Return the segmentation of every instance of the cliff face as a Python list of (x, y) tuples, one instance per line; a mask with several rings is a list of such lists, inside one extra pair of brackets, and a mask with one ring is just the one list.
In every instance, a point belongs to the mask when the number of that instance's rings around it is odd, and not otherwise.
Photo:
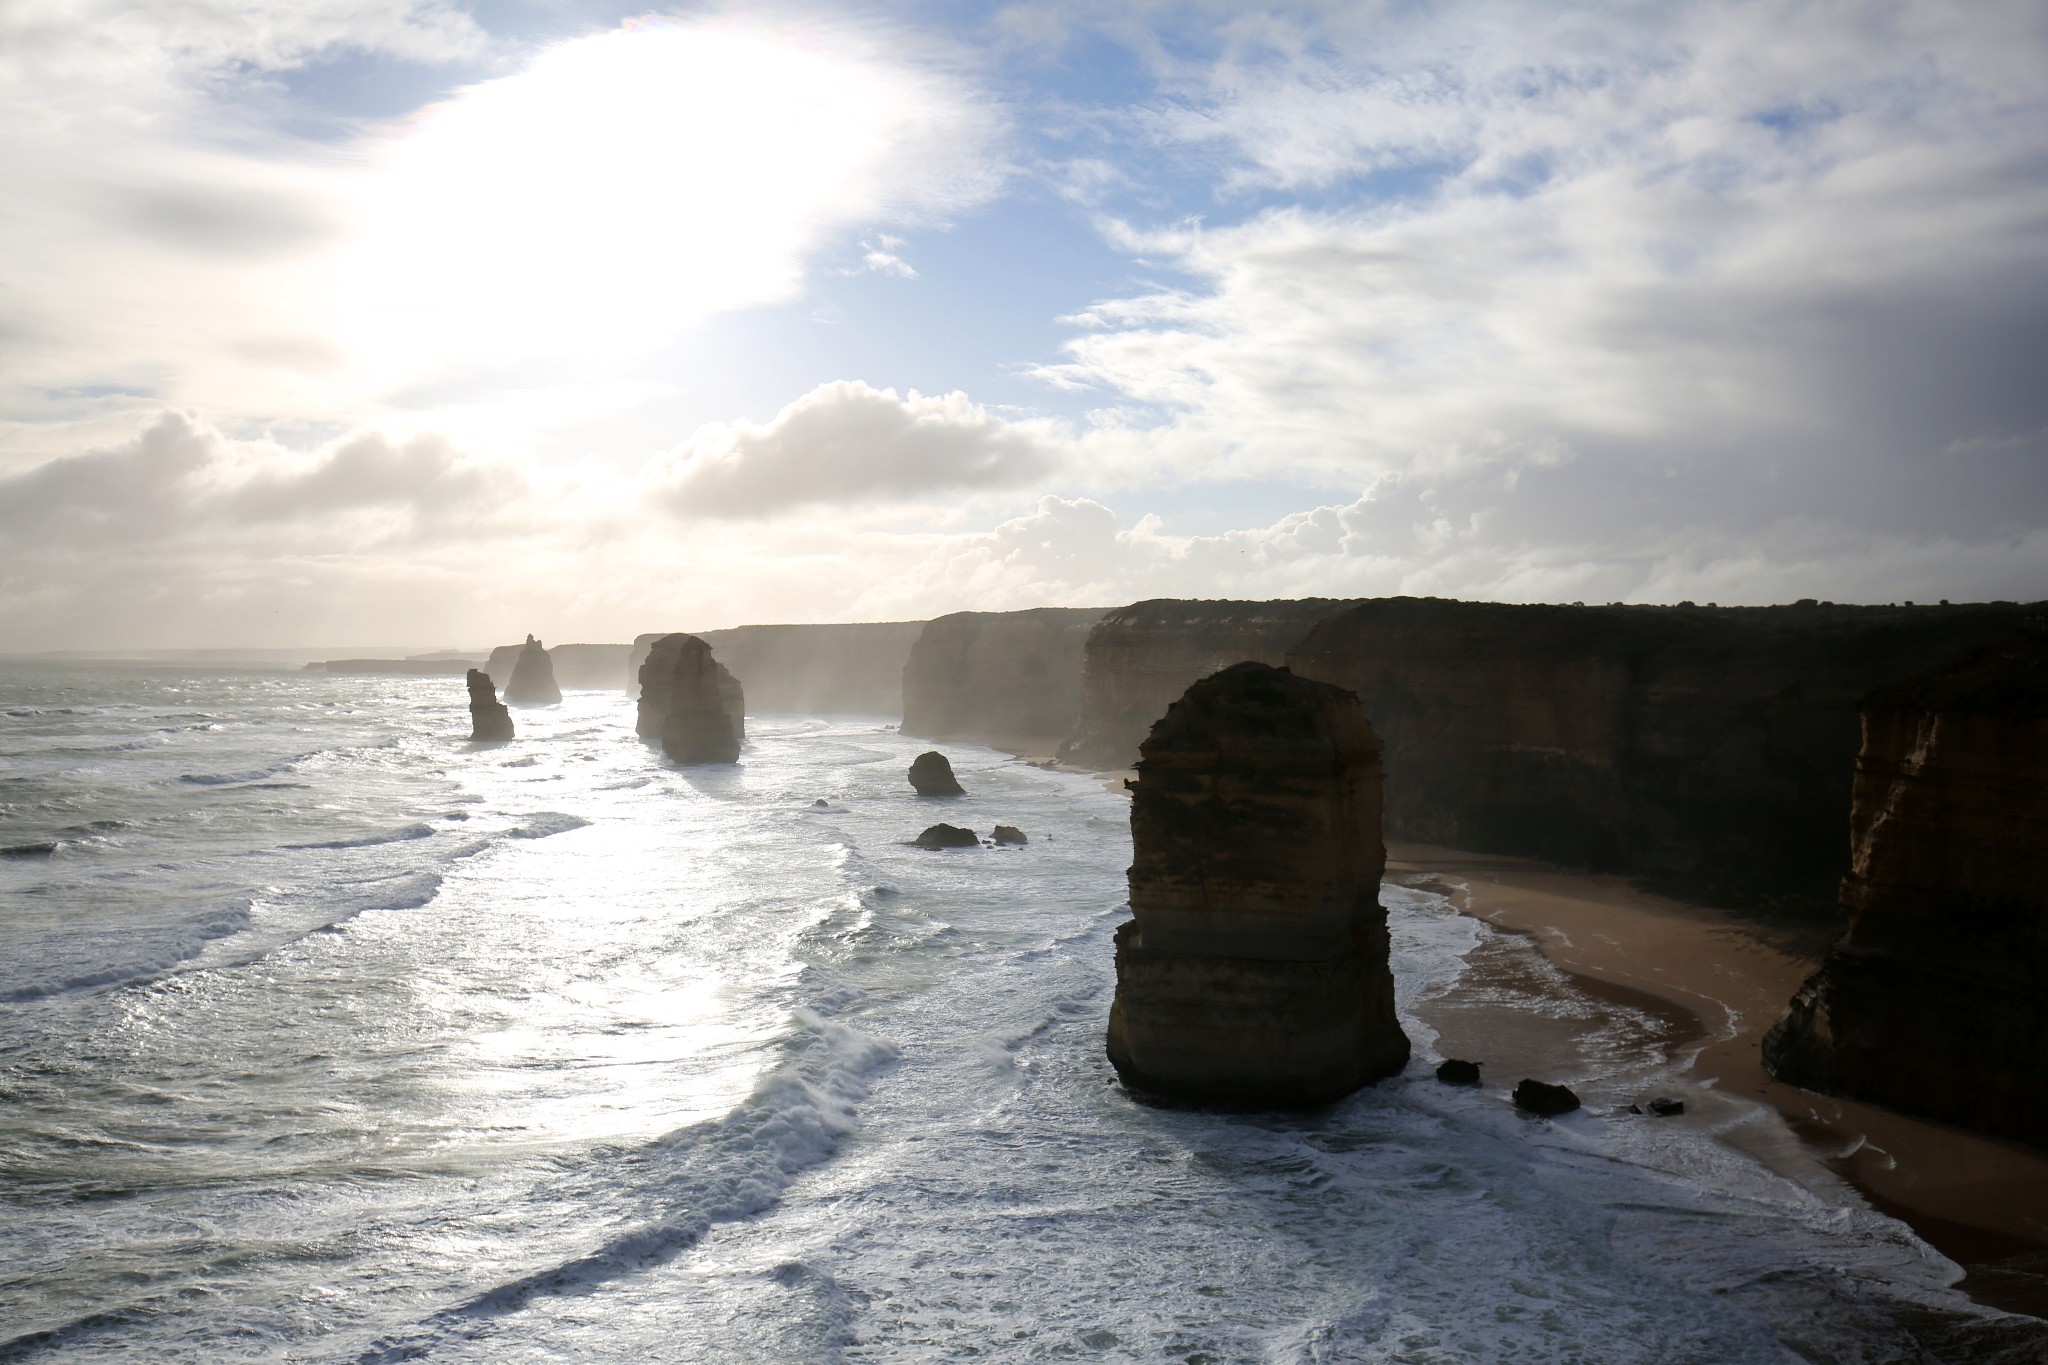
[(1780, 1079), (2048, 1147), (2048, 883), (2040, 863), (2048, 848), (2048, 634), (2021, 634), (1966, 654), (1930, 674), (1872, 693), (1862, 706), (1863, 745), (1855, 766), (1850, 868), (1840, 889), (1849, 929), (1764, 1043), (1764, 1062)]
[(744, 733), (744, 697), (737, 679), (713, 658), (710, 646), (698, 637), (678, 632), (655, 641), (641, 669), (637, 732), (644, 738), (659, 738), (665, 753), (677, 763), (736, 763)]
[(631, 647), (625, 644), (598, 644), (578, 643), (555, 646), (548, 651), (556, 680), (561, 686), (575, 689), (616, 690), (621, 687), (626, 663)]
[(510, 679), (524, 645), (517, 644), (496, 647), (491, 651), (482, 670), (495, 680), (500, 679)]
[(960, 612), (928, 622), (916, 640), (902, 674), (903, 733), (926, 738), (1014, 745), (1050, 753), (1077, 727), (1081, 712), (1083, 659), (1088, 632), (1107, 609), (1042, 608), (1008, 613)]
[(1356, 691), (1386, 745), (1388, 831), (1398, 837), (1689, 881), (1708, 889), (1825, 899), (1841, 873), (1850, 770), (1858, 741), (1855, 700), (1873, 687), (1912, 674), (1959, 650), (2012, 630), (2026, 610), (2018, 606), (1697, 608), (1522, 606), (1399, 598), (1367, 601), (1318, 623), (1288, 654), (1294, 671)]
[(1153, 725), (1193, 682), (1240, 661), (1283, 664), (1289, 650), (1318, 621), (1351, 604), (1333, 599), (1257, 602), (1158, 599), (1112, 610), (1098, 619), (1086, 639), (1080, 724), (1058, 753), (1061, 760), (1098, 769), (1124, 768), (1136, 761), (1139, 746)]
[(468, 670), (466, 680), (472, 724), (472, 741), (499, 741), (515, 738), (513, 723), (508, 708), (497, 700), (495, 688), (488, 674), (472, 668)]
[(510, 679), (503, 689), (504, 701), (512, 705), (544, 705), (560, 703), (562, 695), (555, 679), (550, 656), (539, 640), (529, 635), (512, 668)]
[[(745, 678), (756, 710), (813, 714), (846, 713), (900, 716), (903, 666), (924, 622), (762, 625), (696, 632), (736, 674)], [(638, 695), (638, 668), (655, 640), (662, 638), (660, 633), (636, 636), (628, 662), (629, 694)]]
[(1129, 873), (1132, 920), (1117, 931), (1117, 989), (1108, 1027), (1108, 1053), (1119, 1074), (1134, 1087), (1196, 1101), (1266, 1106), (1325, 1103), (1404, 1066), (1410, 1049), (1395, 1016), (1385, 911), (1376, 902), (1382, 871), (1380, 745), (1354, 696), (1258, 663), (1242, 663), (1195, 684), (1151, 730), (1132, 790), (1133, 864)]

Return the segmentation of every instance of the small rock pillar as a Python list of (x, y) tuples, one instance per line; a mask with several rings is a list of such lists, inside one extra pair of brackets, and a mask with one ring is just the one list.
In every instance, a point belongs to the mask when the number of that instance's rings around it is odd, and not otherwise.
[(472, 667), (466, 676), (472, 725), (472, 741), (500, 741), (514, 739), (514, 727), (508, 708), (498, 701), (495, 688), (489, 675)]
[(1376, 897), (1386, 857), (1381, 839), (1381, 746), (1354, 693), (1247, 661), (1196, 682), (1153, 728), (1143, 746), (1132, 798), (1131, 919), (1116, 934), (1118, 983), (1108, 1027), (1108, 1055), (1125, 1082), (1142, 1091), (1197, 1103), (1271, 1107), (1323, 1104), (1404, 1067), (1410, 1050), (1395, 1013), (1386, 916)]

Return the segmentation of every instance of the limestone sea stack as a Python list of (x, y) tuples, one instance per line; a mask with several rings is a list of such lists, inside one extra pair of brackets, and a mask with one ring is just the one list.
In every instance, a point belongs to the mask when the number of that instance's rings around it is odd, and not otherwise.
[(467, 673), (470, 714), (472, 718), (472, 741), (499, 741), (514, 739), (514, 727), (508, 708), (498, 701), (494, 685), (489, 675), (472, 667)]
[(908, 770), (908, 779), (920, 797), (947, 797), (964, 795), (964, 790), (958, 782), (947, 758), (939, 751), (928, 751), (915, 758)]
[(1353, 693), (1256, 662), (1244, 662), (1195, 683), (1153, 728), (1143, 745), (1132, 797), (1131, 920), (1116, 935), (1118, 984), (1108, 1026), (1108, 1055), (1125, 1082), (1141, 1090), (1192, 1102), (1275, 1107), (1328, 1102), (1404, 1067), (1410, 1048), (1395, 1015), (1385, 912), (1376, 901), (1382, 871), (1380, 743)]
[(1851, 864), (1840, 891), (1849, 929), (1762, 1044), (1766, 1066), (1783, 1081), (2048, 1147), (2048, 882), (2041, 865), (2048, 848), (2048, 635), (2030, 630), (1966, 653), (1940, 668), (1869, 694), (1861, 705), (1863, 744), (1856, 762), (1851, 821)]
[(525, 706), (558, 704), (563, 698), (555, 679), (551, 659), (541, 642), (529, 634), (518, 655), (504, 690), (504, 700), (507, 704)]
[(713, 658), (710, 646), (696, 636), (677, 632), (654, 642), (641, 669), (637, 732), (644, 738), (659, 740), (667, 756), (681, 764), (736, 763), (744, 733), (744, 696), (739, 681)]

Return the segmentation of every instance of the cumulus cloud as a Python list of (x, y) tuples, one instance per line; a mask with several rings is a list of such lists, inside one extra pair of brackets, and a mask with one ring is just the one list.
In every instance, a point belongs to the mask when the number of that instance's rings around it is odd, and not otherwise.
[(958, 391), (937, 397), (878, 389), (857, 380), (824, 384), (785, 407), (768, 423), (713, 424), (700, 429), (651, 467), (647, 480), (656, 497), (682, 515), (755, 517), (806, 504), (918, 500), (961, 490), (1014, 487), (1047, 474), (1058, 456), (1057, 438), (1046, 424), (1002, 421)]

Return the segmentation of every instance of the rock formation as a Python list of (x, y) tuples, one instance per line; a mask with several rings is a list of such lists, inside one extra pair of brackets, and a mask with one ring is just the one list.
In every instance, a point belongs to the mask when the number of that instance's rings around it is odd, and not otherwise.
[(932, 850), (961, 847), (979, 847), (980, 840), (972, 830), (945, 823), (939, 823), (925, 829), (912, 843), (921, 848)]
[(1117, 931), (1117, 989), (1109, 1020), (1108, 1053), (1119, 1074), (1134, 1088), (1198, 1102), (1269, 1106), (1312, 1104), (1332, 1100), (1404, 1066), (1410, 1047), (1396, 1020), (1385, 913), (1376, 900), (1385, 857), (1380, 835), (1381, 782), (1378, 741), (1354, 695), (1249, 661), (1198, 682), (1158, 721), (1144, 745), (1132, 799), (1133, 864), (1128, 875), (1133, 918)]
[(1856, 697), (2014, 628), (2027, 609), (2011, 604), (1912, 608), (1797, 606), (1762, 608), (1528, 606), (1397, 598), (1367, 601), (1320, 621), (1288, 654), (1294, 672), (1356, 691), (1385, 743), (1387, 831), (1395, 837), (1650, 876), (1715, 892), (1799, 897), (1824, 905), (1842, 872), (1849, 777), (1857, 742)]
[[(747, 680), (751, 702), (759, 713), (902, 715), (902, 671), (924, 622), (758, 625), (693, 632), (710, 644), (721, 661)], [(649, 647), (666, 632), (636, 637), (627, 673), (629, 694), (637, 695), (638, 669)]]
[(655, 641), (640, 671), (637, 731), (643, 738), (658, 739), (668, 757), (681, 764), (736, 763), (744, 733), (745, 698), (738, 680), (713, 658), (711, 648), (699, 637), (677, 632)]
[(539, 640), (529, 635), (520, 651), (504, 690), (504, 701), (511, 705), (546, 705), (560, 703), (562, 695), (554, 677), (551, 658)]
[(972, 741), (1051, 755), (1072, 732), (1080, 719), (1084, 649), (1089, 630), (1105, 612), (1101, 609), (1042, 608), (1015, 612), (963, 612), (937, 618), (924, 627), (909, 655), (902, 676), (902, 733), (931, 739)]
[(489, 675), (472, 667), (467, 673), (467, 684), (472, 725), (471, 740), (490, 741), (514, 739), (514, 727), (508, 708), (497, 700), (496, 690)]
[(1518, 1109), (1544, 1117), (1554, 1117), (1580, 1108), (1581, 1102), (1574, 1092), (1564, 1085), (1548, 1083), (1526, 1077), (1517, 1084), (1512, 1094), (1512, 1101)]
[(1139, 747), (1152, 725), (1191, 683), (1234, 663), (1249, 660), (1275, 665), (1285, 663), (1287, 652), (1320, 620), (1353, 603), (1329, 599), (1286, 601), (1187, 601), (1159, 599), (1115, 609), (1100, 617), (1086, 636), (1079, 726), (1059, 750), (1061, 761), (1099, 769), (1125, 768), (1136, 761)]
[(483, 671), (494, 679), (510, 679), (524, 647), (523, 643), (495, 647), (490, 652), (483, 666)]
[(937, 751), (928, 751), (917, 756), (908, 769), (908, 779), (920, 797), (947, 797), (963, 795), (965, 791), (958, 782), (947, 758)]
[(991, 842), (997, 846), (1026, 846), (1029, 841), (1024, 832), (1015, 827), (999, 824), (994, 827), (991, 836)]
[(1478, 1086), (1481, 1081), (1480, 1064), (1469, 1060), (1447, 1059), (1438, 1066), (1435, 1073), (1438, 1080), (1446, 1084), (1465, 1086)]
[(1762, 1045), (1766, 1066), (1782, 1080), (2048, 1147), (2048, 880), (2041, 865), (2048, 852), (2048, 634), (2025, 631), (1967, 653), (1919, 677), (1874, 692), (1862, 702), (1863, 747), (1855, 763), (1850, 866), (1840, 888), (1849, 929)]

